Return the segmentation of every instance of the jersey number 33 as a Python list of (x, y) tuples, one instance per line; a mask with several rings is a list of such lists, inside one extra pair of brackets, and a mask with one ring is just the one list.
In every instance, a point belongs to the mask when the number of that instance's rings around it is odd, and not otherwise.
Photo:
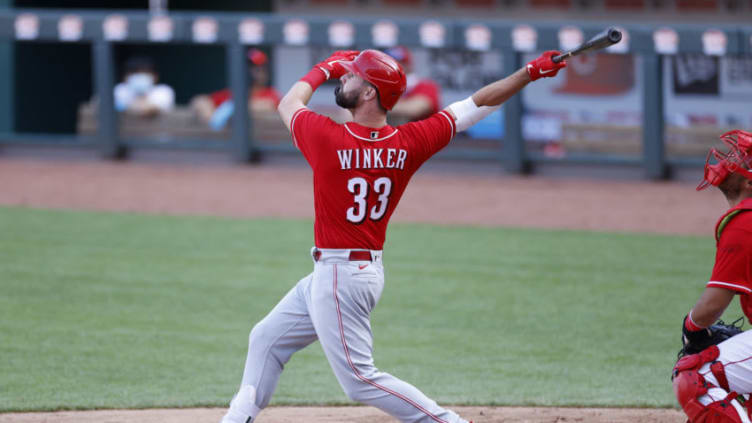
[[(392, 182), (390, 178), (386, 177), (381, 177), (375, 180), (372, 187), (369, 184), (363, 177), (354, 177), (349, 180), (347, 186), (348, 190), (354, 197), (354, 205), (347, 209), (346, 217), (348, 221), (357, 224), (362, 223), (367, 216), (373, 221), (377, 221), (384, 217), (388, 208), (389, 199), (392, 188)], [(371, 189), (378, 195), (375, 205), (369, 205), (367, 200)]]

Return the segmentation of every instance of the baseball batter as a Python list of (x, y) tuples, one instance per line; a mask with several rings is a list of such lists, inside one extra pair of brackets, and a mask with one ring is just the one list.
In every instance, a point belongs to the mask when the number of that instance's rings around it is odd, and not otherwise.
[[(721, 139), (730, 149), (725, 153), (712, 149), (705, 164), (705, 176), (697, 190), (704, 189), (710, 185), (718, 186), (731, 207), (718, 221), (715, 232), (717, 244), (715, 264), (710, 279), (704, 291), (695, 305), (684, 319), (683, 332), (685, 342), (700, 344), (713, 337), (713, 330), (708, 328), (720, 317), (735, 295), (740, 295), (742, 309), (748, 319), (752, 319), (752, 211), (752, 133), (736, 130), (722, 135)], [(750, 422), (749, 412), (736, 400), (738, 396), (752, 393), (752, 330), (732, 337), (697, 354), (685, 356), (678, 362), (674, 370), (673, 385), (678, 401), (692, 423), (709, 422)], [(710, 157), (715, 157), (718, 163), (710, 165)]]
[[(370, 313), (378, 302), (384, 286), (382, 251), (387, 225), (411, 177), (425, 161), (448, 144), (454, 135), (485, 117), (532, 80), (555, 76), (565, 63), (554, 63), (550, 58), (559, 52), (549, 51), (508, 77), (488, 85), (464, 100), (455, 103), (423, 120), (395, 127), (386, 124), (386, 115), (406, 89), (405, 72), (393, 58), (377, 50), (337, 52), (316, 66), (290, 89), (279, 105), (278, 110), (296, 145), (312, 168), (315, 209), (315, 245), (312, 249), (313, 272), (298, 282), (265, 318), (251, 330), (246, 363), (241, 385), (222, 421), (226, 423), (251, 423), (269, 402), (285, 364), (295, 352), (318, 340), (339, 383), (350, 399), (377, 407), (402, 422), (467, 423), (455, 413), (440, 406), (415, 387), (374, 367)], [(335, 90), (335, 102), (352, 113), (353, 120), (341, 125), (305, 107), (314, 92), (325, 80), (338, 79), (340, 84)]]

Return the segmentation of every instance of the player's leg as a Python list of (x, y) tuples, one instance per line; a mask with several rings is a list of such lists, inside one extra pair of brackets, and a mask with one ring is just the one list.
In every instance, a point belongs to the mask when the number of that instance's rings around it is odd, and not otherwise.
[(403, 422), (425, 423), (466, 422), (453, 412), (441, 407), (415, 387), (387, 373), (379, 371), (374, 365), (372, 354), (372, 335), (369, 317), (372, 309), (378, 301), (383, 287), (383, 269), (379, 261), (360, 269), (366, 262), (341, 262), (337, 264), (317, 264), (312, 285), (309, 310), (321, 344), (327, 358), (339, 382), (349, 398), (378, 408)]
[(316, 334), (307, 310), (306, 300), (312, 276), (309, 275), (292, 288), (268, 315), (254, 326), (249, 337), (249, 347), (241, 387), (231, 402), (229, 409), (221, 423), (248, 423), (259, 414), (260, 410), (267, 406), (275, 390), (284, 365), (288, 362), (293, 353), (303, 348), (316, 340)]
[(676, 366), (681, 368), (674, 376), (674, 389), (680, 404), (692, 423), (709, 422), (750, 422), (748, 411), (735, 399), (738, 394), (747, 394), (752, 392), (752, 345), (752, 330), (739, 335), (697, 354), (683, 358)]

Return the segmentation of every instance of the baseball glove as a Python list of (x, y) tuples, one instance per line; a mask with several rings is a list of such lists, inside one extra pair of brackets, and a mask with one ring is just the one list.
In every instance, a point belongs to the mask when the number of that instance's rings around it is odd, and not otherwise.
[(678, 353), (678, 359), (684, 356), (698, 353), (711, 346), (716, 345), (726, 340), (743, 332), (742, 328), (743, 324), (743, 317), (741, 317), (730, 324), (726, 324), (723, 320), (720, 320), (710, 327), (695, 332), (691, 332), (685, 329), (683, 324), (682, 348)]

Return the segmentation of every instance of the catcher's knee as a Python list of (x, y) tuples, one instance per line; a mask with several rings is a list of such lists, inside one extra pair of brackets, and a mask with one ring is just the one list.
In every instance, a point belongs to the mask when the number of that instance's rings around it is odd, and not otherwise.
[[(673, 379), (673, 387), (677, 400), (688, 417), (691, 423), (750, 423), (747, 413), (735, 398), (737, 394), (733, 392), (728, 393), (728, 387), (722, 365), (716, 361), (719, 353), (717, 347), (711, 347), (701, 353), (683, 357), (674, 368)], [(706, 405), (701, 402), (700, 398), (708, 394), (709, 389), (717, 387), (709, 382), (698, 371), (706, 363), (714, 363), (711, 367), (711, 371), (727, 394), (726, 396), (720, 399), (713, 398), (713, 402)]]

